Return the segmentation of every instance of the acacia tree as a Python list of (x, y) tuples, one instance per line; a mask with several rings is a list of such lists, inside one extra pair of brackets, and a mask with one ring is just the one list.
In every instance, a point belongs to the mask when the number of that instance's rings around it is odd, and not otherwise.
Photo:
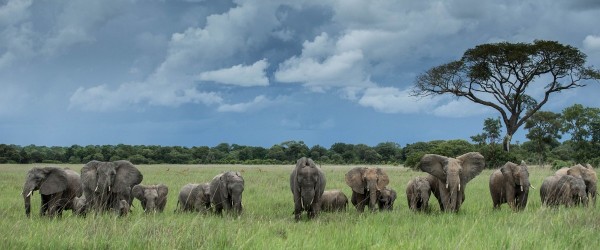
[(476, 136), (471, 136), (471, 140), (476, 143), (480, 145), (484, 145), (487, 143), (493, 145), (499, 142), (501, 135), (501, 131), (502, 125), (499, 117), (496, 119), (492, 118), (488, 118), (484, 120), (484, 124), (483, 133), (475, 135)]
[[(505, 42), (479, 45), (466, 51), (461, 59), (432, 68), (417, 77), (413, 91), (414, 96), (428, 96), (448, 94), (490, 107), (499, 112), (506, 129), (503, 144), (504, 150), (509, 151), (509, 146), (513, 135), (524, 123), (548, 101), (551, 94), (570, 89), (586, 86), (585, 80), (600, 80), (600, 71), (596, 69), (585, 65), (586, 55), (574, 47), (553, 41), (536, 40), (532, 43), (511, 43)], [(543, 93), (539, 96), (533, 96), (531, 88), (534, 84), (543, 86)]]

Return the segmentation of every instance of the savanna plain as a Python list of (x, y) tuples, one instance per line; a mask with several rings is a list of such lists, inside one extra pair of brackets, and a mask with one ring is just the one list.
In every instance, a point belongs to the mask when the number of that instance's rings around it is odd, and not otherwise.
[[(26, 172), (36, 165), (0, 165), (0, 249), (598, 249), (600, 242), (600, 206), (552, 209), (540, 206), (539, 188), (544, 178), (555, 173), (552, 169), (530, 166), (530, 181), (536, 189), (530, 192), (527, 208), (523, 212), (513, 213), (505, 203), (500, 210), (494, 212), (487, 182), (492, 170), (485, 170), (466, 186), (466, 199), (458, 213), (441, 213), (436, 198), (430, 200), (431, 213), (414, 213), (407, 208), (405, 186), (412, 177), (426, 175), (426, 173), (397, 166), (382, 166), (390, 177), (389, 186), (399, 192), (393, 211), (359, 214), (350, 203), (346, 212), (321, 213), (318, 218), (308, 221), (304, 213), (300, 222), (293, 220), (293, 200), (288, 181), (293, 165), (252, 166), (248, 165), (137, 165), (144, 176), (142, 184), (164, 183), (169, 187), (168, 200), (164, 213), (144, 214), (139, 201), (134, 199), (132, 211), (127, 217), (117, 217), (111, 213), (81, 217), (72, 216), (71, 211), (65, 211), (62, 218), (52, 219), (39, 217), (40, 196), (36, 191), (32, 199), (32, 218), (25, 217), (21, 192)], [(245, 190), (243, 194), (244, 213), (238, 217), (230, 215), (221, 216), (192, 213), (175, 213), (178, 191), (186, 183), (201, 183), (210, 181), (215, 175), (228, 170), (240, 171), (245, 179)], [(351, 191), (344, 181), (344, 174), (354, 166), (339, 166), (321, 165), (327, 179), (326, 189), (341, 189), (350, 199)], [(59, 165), (79, 171), (83, 165)]]

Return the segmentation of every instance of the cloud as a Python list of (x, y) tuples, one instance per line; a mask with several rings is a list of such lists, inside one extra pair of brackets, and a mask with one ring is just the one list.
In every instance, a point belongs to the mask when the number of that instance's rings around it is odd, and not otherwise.
[(366, 107), (370, 107), (379, 112), (388, 113), (396, 113), (411, 114), (425, 112), (433, 107), (437, 103), (437, 99), (421, 98), (410, 96), (410, 90), (402, 90), (392, 87), (375, 87), (366, 89), (362, 97), (358, 101), (359, 104)]
[(90, 0), (88, 1), (68, 1), (64, 6), (56, 21), (56, 24), (50, 32), (50, 36), (45, 41), (42, 50), (43, 54), (52, 55), (58, 53), (73, 45), (81, 43), (95, 41), (95, 37), (91, 32), (94, 28), (105, 22), (109, 21), (113, 17), (122, 11), (126, 2), (117, 0), (97, 1)]
[(27, 19), (30, 17), (29, 7), (32, 5), (32, 0), (10, 0), (4, 5), (0, 6), (0, 26), (5, 26), (15, 24)]
[(249, 111), (253, 111), (264, 108), (274, 103), (274, 101), (269, 99), (263, 95), (258, 95), (260, 96), (255, 97), (252, 101), (244, 103), (230, 104), (223, 104), (218, 107), (217, 111), (222, 112), (235, 112), (240, 113)]
[(27, 106), (28, 102), (32, 99), (30, 95), (26, 90), (19, 86), (15, 84), (11, 84), (3, 82), (2, 91), (0, 91), (0, 117), (18, 114), (23, 111), (21, 110)]
[(591, 35), (587, 35), (583, 41), (583, 45), (586, 50), (593, 51), (600, 51), (600, 36)]
[(265, 71), (269, 65), (266, 59), (262, 59), (249, 66), (245, 66), (241, 64), (228, 68), (217, 70), (204, 72), (200, 74), (199, 79), (205, 81), (212, 81), (225, 84), (247, 87), (256, 86), (266, 86), (270, 84)]
[(223, 101), (220, 95), (214, 92), (203, 92), (196, 89), (192, 86), (187, 86), (172, 84), (166, 84), (154, 80), (146, 82), (133, 82), (120, 85), (117, 89), (112, 90), (105, 84), (87, 88), (79, 87), (70, 98), (70, 109), (78, 109), (86, 111), (101, 111), (126, 110), (135, 105), (146, 104), (153, 106), (161, 106), (176, 107), (186, 103), (201, 103), (207, 105), (223, 103)]
[(453, 100), (437, 107), (433, 110), (433, 114), (440, 117), (459, 118), (474, 116), (490, 113), (492, 109), (486, 106), (479, 104), (477, 104), (465, 99), (460, 99), (456, 100)]

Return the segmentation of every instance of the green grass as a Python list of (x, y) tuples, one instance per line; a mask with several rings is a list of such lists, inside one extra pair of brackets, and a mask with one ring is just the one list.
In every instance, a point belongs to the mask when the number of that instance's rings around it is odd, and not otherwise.
[[(434, 211), (428, 214), (410, 212), (407, 207), (404, 189), (409, 179), (426, 173), (412, 171), (399, 167), (385, 167), (390, 179), (390, 187), (396, 190), (399, 195), (393, 212), (358, 214), (352, 206), (344, 213), (323, 213), (314, 221), (307, 221), (304, 214), (302, 222), (294, 222), (292, 212), (293, 208), (292, 195), (289, 189), (289, 175), (293, 166), (254, 166), (232, 165), (226, 166), (162, 165), (138, 166), (144, 176), (143, 184), (165, 183), (169, 188), (168, 204), (163, 214), (147, 215), (143, 213), (139, 201), (135, 201), (133, 211), (128, 217), (120, 218), (108, 213), (98, 216), (74, 217), (69, 210), (59, 219), (40, 218), (38, 214), (40, 200), (37, 191), (32, 200), (32, 218), (26, 218), (20, 194), (25, 174), (33, 165), (0, 165), (0, 249), (239, 249), (442, 249), (596, 249), (600, 244), (600, 215), (599, 208), (548, 209), (540, 206), (539, 190), (542, 180), (554, 172), (548, 169), (530, 168), (531, 183), (538, 189), (532, 190), (526, 210), (520, 213), (511, 212), (505, 203), (499, 211), (493, 211), (487, 183), (492, 170), (487, 170), (470, 182), (466, 189), (466, 200), (458, 214), (440, 213), (435, 197), (429, 202)], [(187, 213), (174, 213), (179, 190), (185, 183), (210, 181), (216, 174), (228, 170), (242, 171), (246, 185), (243, 198), (244, 212), (241, 217), (202, 215)], [(327, 180), (327, 189), (342, 189), (347, 196), (351, 194), (350, 189), (344, 182), (344, 174), (353, 166), (333, 166), (323, 165)], [(73, 169), (80, 170), (81, 165), (67, 165)]]

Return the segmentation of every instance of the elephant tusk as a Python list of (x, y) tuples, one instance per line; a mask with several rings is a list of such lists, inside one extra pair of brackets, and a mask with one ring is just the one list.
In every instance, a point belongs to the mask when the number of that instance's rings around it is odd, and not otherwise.
[(450, 184), (446, 183), (446, 189), (450, 188), (449, 187), (449, 185)]
[(99, 191), (98, 190), (98, 186), (97, 185), (94, 191), (95, 192)]
[(531, 185), (530, 184), (530, 188), (531, 188), (535, 190), (535, 187)]
[(32, 192), (31, 190), (26, 196), (27, 197), (31, 196)]
[(461, 188), (461, 184), (459, 182), (458, 186), (458, 190), (459, 192)]
[(524, 190), (523, 186), (521, 184), (520, 189), (522, 193)]
[(108, 192), (112, 191), (111, 190), (111, 188), (112, 187), (108, 186)]

